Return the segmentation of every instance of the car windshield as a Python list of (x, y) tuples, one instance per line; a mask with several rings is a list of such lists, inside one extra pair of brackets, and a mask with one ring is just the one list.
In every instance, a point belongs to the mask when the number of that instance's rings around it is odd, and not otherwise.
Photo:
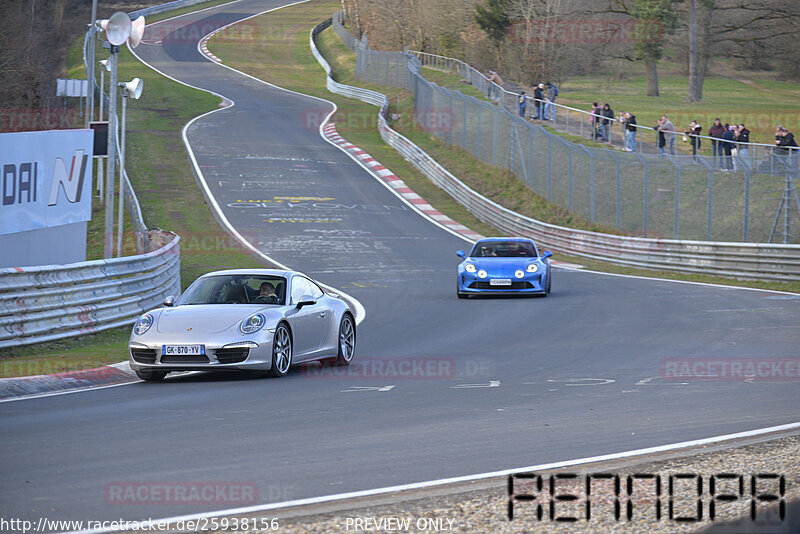
[(538, 255), (534, 245), (530, 242), (518, 241), (486, 241), (476, 243), (469, 257), (537, 257)]
[(264, 275), (219, 275), (202, 278), (193, 283), (177, 301), (175, 305), (212, 304), (284, 304), (285, 298), (286, 278)]

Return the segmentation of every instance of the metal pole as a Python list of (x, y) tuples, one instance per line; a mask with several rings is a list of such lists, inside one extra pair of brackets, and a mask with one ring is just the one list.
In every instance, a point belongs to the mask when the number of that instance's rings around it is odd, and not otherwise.
[(783, 243), (787, 245), (790, 241), (790, 219), (791, 197), (791, 178), (789, 173), (787, 171), (786, 178), (786, 184), (784, 192), (785, 203), (784, 220), (784, 234)]
[(743, 242), (748, 242), (749, 205), (750, 183), (750, 173), (748, 170), (745, 174), (744, 208), (743, 236)]
[(87, 59), (88, 66), (87, 78), (89, 81), (89, 93), (87, 105), (90, 112), (87, 116), (86, 125), (88, 129), (89, 122), (93, 120), (94, 110), (94, 94), (95, 72), (95, 54), (96, 32), (97, 0), (92, 0), (92, 6), (89, 42), (89, 56)]
[(680, 167), (676, 166), (675, 191), (675, 202), (674, 225), (674, 239), (678, 239), (679, 229), (679, 197), (680, 175)]
[(114, 194), (114, 187), (116, 155), (116, 98), (117, 76), (117, 54), (119, 50), (119, 46), (111, 45), (111, 56), (108, 60), (112, 62), (109, 96), (110, 100), (109, 111), (108, 152), (106, 186), (105, 219), (104, 252), (104, 258), (108, 259), (113, 257)]
[(712, 218), (713, 208), (713, 179), (714, 171), (711, 169), (709, 169), (708, 180), (708, 197), (707, 230), (707, 240), (711, 241)]
[[(649, 188), (649, 165), (645, 164), (644, 169), (644, 180), (643, 203), (643, 231), (644, 237), (647, 237), (648, 214), (649, 194), (648, 190)], [(619, 205), (617, 211), (617, 216), (619, 221)]]
[(117, 257), (122, 257), (122, 250), (124, 214), (124, 205), (125, 183), (124, 177), (125, 173), (125, 145), (126, 123), (126, 112), (128, 96), (126, 90), (123, 90), (122, 105), (121, 138), (119, 150), (120, 154), (119, 191), (118, 217), (117, 252)]
[[(101, 205), (104, 201), (103, 198), (103, 157), (100, 155), (97, 169), (98, 177), (97, 182), (98, 196), (100, 199)], [(103, 121), (103, 116), (104, 100), (103, 96), (104, 86), (104, 75), (105, 69), (101, 69), (101, 75), (99, 111), (99, 121)]]

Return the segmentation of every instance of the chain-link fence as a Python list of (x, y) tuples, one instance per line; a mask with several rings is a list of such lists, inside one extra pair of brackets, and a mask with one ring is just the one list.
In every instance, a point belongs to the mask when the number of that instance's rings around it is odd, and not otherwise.
[[(411, 53), (383, 52), (372, 50), (354, 40), (357, 78), (375, 84), (407, 88), (414, 93), (414, 115), (421, 128), (444, 142), (461, 147), (482, 162), (510, 170), (534, 192), (596, 224), (631, 235), (689, 240), (800, 243), (800, 231), (792, 231), (792, 216), (796, 226), (800, 203), (794, 184), (800, 177), (797, 152), (763, 151), (756, 154), (718, 157), (667, 154), (663, 157), (637, 152), (626, 152), (574, 143), (518, 116), (496, 102), (480, 100), (426, 80), (420, 59)], [(442, 57), (441, 70), (457, 69), (456, 61)], [(346, 32), (339, 19), (333, 18), (337, 33)]]

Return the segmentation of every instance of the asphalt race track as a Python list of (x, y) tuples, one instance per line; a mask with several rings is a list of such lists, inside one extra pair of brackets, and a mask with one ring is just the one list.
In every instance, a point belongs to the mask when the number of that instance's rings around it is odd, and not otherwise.
[[(285, 379), (256, 379), (236, 374), (200, 374), (87, 392), (0, 404), (0, 514), (6, 517), (98, 520), (159, 518), (244, 505), (312, 497), (612, 453), (790, 423), (799, 419), (800, 391), (796, 380), (671, 381), (660, 378), (662, 366), (677, 358), (797, 358), (800, 341), (800, 296), (610, 276), (556, 269), (552, 293), (548, 298), (457, 300), (455, 293), (456, 250), (468, 247), (464, 241), (428, 222), (308, 125), (308, 115), (331, 109), (327, 104), (261, 84), (202, 58), (195, 42), (215, 27), (281, 5), (286, 1), (246, 0), (176, 19), (170, 24), (195, 40), (167, 36), (158, 44), (142, 44), (136, 54), (159, 70), (186, 83), (222, 94), (236, 105), (196, 120), (187, 134), (208, 185), (231, 223), (264, 253), (356, 297), (366, 308), (351, 376), (318, 375), (316, 367), (294, 369)], [(194, 481), (231, 482), (258, 488), (252, 501), (160, 504), (156, 502), (118, 503), (113, 489), (132, 483), (176, 484)], [(419, 376), (400, 375), (412, 365)]]

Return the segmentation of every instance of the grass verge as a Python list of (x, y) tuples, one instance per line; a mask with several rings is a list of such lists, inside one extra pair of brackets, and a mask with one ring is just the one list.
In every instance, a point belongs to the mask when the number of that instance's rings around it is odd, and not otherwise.
[[(285, 88), (324, 98), (337, 104), (339, 112), (334, 118), (339, 133), (390, 168), (411, 187), (438, 209), (455, 220), (486, 235), (497, 235), (499, 231), (480, 221), (420, 173), (381, 140), (376, 128), (376, 107), (329, 93), (325, 87), (324, 72), (313, 57), (308, 45), (308, 36), (311, 29), (338, 8), (339, 3), (334, 1), (315, 1), (283, 9), (251, 19), (258, 29), (259, 38), (247, 45), (225, 43), (225, 39), (211, 39), (208, 47), (228, 65)], [(488, 196), (492, 192), (481, 186), (481, 180), (492, 180), (498, 198), (506, 197), (504, 204), (513, 203), (520, 183), (515, 177), (512, 189), (505, 190), (501, 171), (465, 157), (466, 153), (436, 140), (414, 129), (413, 124), (401, 117), (411, 117), (412, 104), (408, 92), (398, 88), (378, 86), (354, 81), (355, 55), (344, 46), (332, 30), (327, 29), (317, 39), (318, 48), (332, 66), (334, 80), (382, 92), (390, 99), (390, 112), (402, 115), (393, 125), (460, 178)], [(560, 254), (557, 259), (583, 265), (590, 269), (612, 273), (785, 291), (800, 292), (800, 282), (759, 282), (701, 275), (688, 275), (670, 272), (621, 267), (592, 260)], [(532, 216), (555, 223), (592, 229), (592, 225), (581, 224), (573, 214), (558, 214), (563, 220), (548, 220), (540, 207), (532, 210)], [(448, 87), (460, 83), (457, 77), (439, 76), (438, 80)]]
[[(181, 237), (181, 280), (184, 288), (201, 274), (221, 268), (247, 268), (263, 266), (218, 226), (195, 179), (181, 135), (182, 128), (193, 117), (218, 107), (220, 103), (219, 97), (172, 82), (141, 63), (124, 47), (119, 55), (118, 79), (122, 81), (138, 77), (145, 83), (141, 99), (129, 102), (127, 114), (127, 171), (141, 205), (145, 222), (149, 228), (158, 227), (178, 233)], [(0, 378), (86, 369), (127, 359), (126, 343), (131, 330), (127, 326), (84, 336), (30, 346), (24, 346), (0, 350)], [(95, 198), (92, 220), (89, 225), (88, 248), (89, 258), (101, 258), (103, 249), (104, 210)], [(81, 51), (82, 37), (71, 44), (68, 54), (70, 77), (85, 77)], [(126, 254), (133, 253), (132, 236), (128, 230), (125, 243)], [(199, 10), (225, 1), (198, 4), (193, 10)], [(161, 18), (169, 18), (181, 12), (162, 13)]]

